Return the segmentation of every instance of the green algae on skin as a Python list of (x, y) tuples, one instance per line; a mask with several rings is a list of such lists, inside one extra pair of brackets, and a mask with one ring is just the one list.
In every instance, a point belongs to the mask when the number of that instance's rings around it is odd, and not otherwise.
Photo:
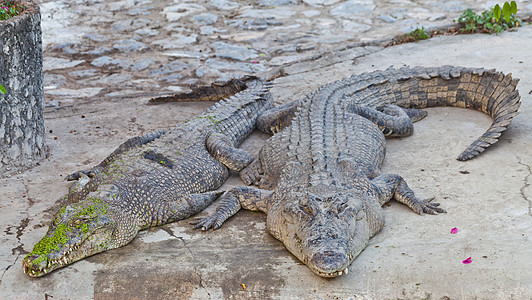
[(40, 257), (32, 262), (33, 264), (40, 263), (44, 258), (45, 260), (47, 255), (53, 251), (53, 250), (58, 251), (60, 250), (60, 245), (63, 245), (69, 241), (69, 237), (66, 233), (71, 231), (66, 224), (59, 224), (56, 229), (53, 236), (46, 236), (34, 246), (33, 251), (26, 256), (26, 258), (31, 256), (35, 254), (39, 255)]
[[(55, 228), (52, 235), (49, 230), (46, 236), (41, 239), (34, 247), (32, 251), (23, 259), (27, 261), (36, 256), (29, 264), (38, 268), (44, 267), (43, 265), (49, 264), (52, 256), (61, 251), (66, 247), (70, 249), (73, 245), (71, 241), (80, 235), (85, 236), (90, 231), (91, 227), (87, 222), (98, 218), (107, 214), (107, 205), (103, 203), (101, 199), (93, 197), (89, 197), (86, 201), (69, 206), (64, 206), (56, 216), (50, 228)], [(74, 211), (82, 209), (75, 214)], [(44, 271), (45, 275), (48, 272)]]
[[(52, 250), (60, 250), (58, 246), (66, 244), (69, 240), (69, 235), (66, 233), (71, 233), (73, 228), (80, 229), (84, 233), (89, 232), (89, 226), (85, 223), (81, 224), (81, 222), (73, 222), (74, 224), (61, 223), (57, 225), (53, 236), (46, 236), (34, 246), (33, 251), (27, 255), (27, 257), (33, 255), (31, 254), (45, 255), (49, 254)], [(94, 203), (100, 205), (90, 205), (74, 216), (78, 221), (84, 217), (88, 217), (92, 218), (99, 215), (103, 215), (107, 213), (107, 206), (102, 204), (101, 203), (101, 199), (97, 198), (87, 198)], [(63, 216), (66, 211), (66, 206), (59, 211), (58, 216)], [(57, 222), (57, 217), (53, 222)]]

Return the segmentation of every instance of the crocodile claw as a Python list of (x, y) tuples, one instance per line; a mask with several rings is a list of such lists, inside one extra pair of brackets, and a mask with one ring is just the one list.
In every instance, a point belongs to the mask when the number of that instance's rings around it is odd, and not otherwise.
[(190, 224), (195, 226), (192, 227), (195, 229), (199, 229), (203, 231), (206, 231), (210, 229), (216, 230), (216, 229), (220, 228), (223, 223), (223, 220), (218, 219), (216, 215), (212, 215), (214, 216), (207, 216), (203, 218), (198, 218), (191, 222)]
[(83, 177), (84, 174), (90, 178), (92, 178), (96, 175), (94, 171), (92, 170), (81, 170), (83, 171), (78, 171), (67, 176), (66, 179), (67, 181), (71, 181), (78, 180)]
[(433, 197), (419, 202), (419, 204), (418, 208), (419, 208), (421, 212), (420, 214), (426, 213), (430, 214), (447, 213), (446, 210), (443, 209), (439, 207), (440, 203), (432, 203), (431, 201), (435, 199), (435, 197)]
[(261, 181), (262, 177), (262, 173), (261, 166), (259, 161), (255, 160), (249, 165), (245, 168), (240, 171), (239, 175), (242, 181), (247, 185), (256, 185)]

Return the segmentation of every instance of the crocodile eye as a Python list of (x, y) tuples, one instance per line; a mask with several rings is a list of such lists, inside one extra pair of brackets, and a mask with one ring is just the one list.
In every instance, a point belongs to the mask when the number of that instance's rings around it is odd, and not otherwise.
[(309, 215), (313, 214), (308, 204), (308, 199), (304, 198), (306, 197), (301, 197), (299, 200), (299, 212)]
[(301, 204), (297, 207), (296, 212), (297, 214), (302, 215), (311, 215), (312, 213), (311, 209), (306, 205), (301, 205)]
[(84, 218), (75, 218), (71, 220), (70, 223), (71, 226), (79, 226), (82, 222), (83, 219), (86, 219)]
[(307, 206), (303, 206), (301, 207), (303, 212), (308, 215), (312, 215), (312, 210)]

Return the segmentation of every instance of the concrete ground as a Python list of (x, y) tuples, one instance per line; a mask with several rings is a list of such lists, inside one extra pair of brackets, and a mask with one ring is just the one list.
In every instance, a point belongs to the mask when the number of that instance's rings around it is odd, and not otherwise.
[[(143, 299), (147, 298), (198, 299), (398, 299), (530, 299), (532, 295), (532, 170), (531, 101), (532, 95), (532, 26), (498, 35), (464, 35), (436, 37), (430, 40), (385, 48), (378, 47), (352, 48), (331, 53), (313, 61), (294, 64), (285, 69), (289, 75), (275, 80), (273, 92), (279, 104), (301, 96), (322, 84), (354, 74), (395, 66), (436, 66), (449, 64), (473, 67), (495, 68), (521, 79), (518, 88), (523, 99), (520, 113), (496, 145), (472, 161), (460, 162), (454, 158), (489, 126), (490, 118), (478, 112), (454, 108), (430, 108), (428, 117), (415, 125), (416, 131), (412, 137), (388, 141), (388, 154), (383, 171), (401, 174), (421, 198), (435, 196), (449, 213), (435, 216), (418, 216), (397, 202), (385, 208), (387, 224), (351, 266), (349, 274), (335, 279), (324, 279), (315, 275), (266, 232), (264, 214), (241, 211), (215, 232), (194, 232), (186, 220), (143, 232), (127, 246), (93, 256), (40, 278), (32, 279), (23, 273), (21, 260), (44, 235), (51, 217), (47, 211), (68, 189), (65, 175), (98, 163), (127, 138), (183, 121), (207, 108), (210, 103), (186, 103), (146, 106), (147, 96), (106, 97), (47, 110), (45, 116), (50, 157), (28, 172), (0, 180), (1, 229), (0, 260), (0, 296), (9, 299)], [(242, 147), (255, 153), (267, 136), (256, 133)], [(223, 188), (243, 184), (234, 175)], [(458, 227), (458, 234), (449, 234), (452, 227)], [(461, 262), (471, 256), (471, 265)]]

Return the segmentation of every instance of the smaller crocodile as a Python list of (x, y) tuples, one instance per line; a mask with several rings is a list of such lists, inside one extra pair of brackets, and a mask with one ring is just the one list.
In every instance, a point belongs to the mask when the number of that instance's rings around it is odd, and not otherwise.
[(472, 108), (490, 114), (494, 119), (492, 126), (459, 156), (460, 160), (471, 159), (495, 142), (517, 113), (520, 98), (516, 88), (517, 80), (508, 75), (489, 70), (445, 66), (437, 68), (405, 68), (367, 73), (331, 83), (310, 94), (304, 99), (283, 105), (266, 112), (258, 118), (258, 129), (275, 134), (260, 150), (259, 158), (241, 172), (240, 176), (245, 183), (258, 185), (259, 187), (237, 187), (225, 193), (220, 199), (220, 205), (213, 214), (193, 222), (195, 228), (205, 230), (219, 228), (225, 220), (243, 208), (267, 213), (266, 225), (269, 232), (286, 246), (288, 250), (319, 276), (334, 277), (346, 274), (351, 263), (366, 247), (370, 239), (382, 229), (385, 223), (382, 206), (393, 198), (419, 214), (434, 214), (446, 212), (438, 204), (418, 199), (402, 177), (396, 174), (381, 174), (381, 168), (385, 155), (385, 136), (407, 136), (413, 133), (413, 121), (419, 120), (427, 114), (418, 108), (437, 106), (452, 106)]
[(79, 171), (68, 176), (68, 180), (77, 180), (71, 187), (64, 205), (56, 213), (45, 236), (22, 261), (24, 272), (33, 277), (38, 277), (91, 255), (122, 246), (130, 242), (140, 230), (183, 219), (200, 212), (221, 194), (217, 190), (229, 176), (229, 169), (240, 171), (254, 159), (250, 154), (236, 147), (254, 130), (257, 116), (262, 112), (274, 106), (267, 82), (254, 77), (245, 77), (239, 80), (233, 80), (225, 84), (199, 88), (190, 93), (152, 99), (152, 102), (225, 99), (218, 102), (204, 113), (167, 131), (159, 130), (142, 136), (129, 139), (98, 165), (89, 170)]

